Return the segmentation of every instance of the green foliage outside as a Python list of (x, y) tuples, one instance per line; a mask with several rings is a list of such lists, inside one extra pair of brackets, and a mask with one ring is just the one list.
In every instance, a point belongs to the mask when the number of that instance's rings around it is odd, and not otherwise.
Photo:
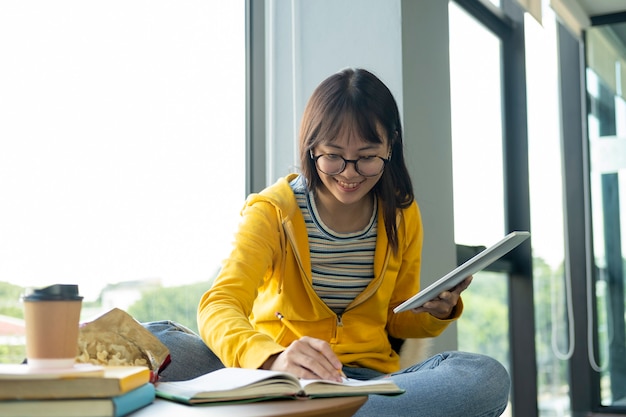
[(537, 363), (538, 381), (545, 391), (556, 393), (562, 390), (562, 385), (568, 381), (567, 361), (560, 359), (566, 355), (569, 349), (568, 330), (566, 309), (564, 272), (562, 267), (554, 271), (540, 259), (535, 259), (533, 273), (535, 313), (535, 336)]
[(471, 285), (463, 294), (464, 311), (458, 323), (459, 350), (481, 353), (492, 356), (508, 368), (509, 357), (508, 320), (507, 285), (506, 278), (500, 274), (485, 272), (475, 274)]
[(475, 275), (471, 285), (463, 294), (464, 311), (459, 321), (458, 327), (459, 349), (465, 351), (477, 352), (491, 356), (496, 359), (508, 368), (509, 357), (508, 318), (507, 289), (506, 279), (498, 274), (482, 272)]
[(23, 362), (26, 356), (26, 350), (24, 345), (14, 346), (16, 345), (0, 345), (0, 363), (13, 364), (18, 364)]
[(198, 332), (196, 317), (198, 304), (203, 293), (211, 287), (209, 281), (200, 283), (168, 288), (162, 288), (144, 293), (141, 299), (131, 306), (127, 312), (136, 319), (141, 322), (168, 320), (174, 321), (184, 325), (195, 332)]
[[(567, 322), (565, 313), (564, 280), (562, 267), (554, 272), (541, 258), (534, 258), (533, 263), (533, 277), (535, 312), (535, 337), (538, 372), (538, 385), (541, 391), (560, 392), (567, 383), (567, 361), (559, 359), (558, 354), (566, 354), (569, 346), (567, 336)], [(508, 302), (508, 279), (505, 274), (482, 272), (475, 274), (471, 286), (463, 293), (464, 311), (458, 325), (459, 350), (486, 354), (495, 358), (508, 368), (510, 360)], [(558, 350), (555, 355), (554, 345)]]
[[(24, 318), (23, 307), (20, 298), (22, 295), (25, 288), (4, 282), (0, 282), (0, 315), (22, 319)], [(21, 363), (25, 357), (25, 346), (21, 345), (0, 345), (0, 363)]]
[(24, 318), (23, 309), (20, 299), (24, 291), (23, 287), (18, 286), (4, 282), (0, 282), (0, 315), (11, 316), (9, 317)]

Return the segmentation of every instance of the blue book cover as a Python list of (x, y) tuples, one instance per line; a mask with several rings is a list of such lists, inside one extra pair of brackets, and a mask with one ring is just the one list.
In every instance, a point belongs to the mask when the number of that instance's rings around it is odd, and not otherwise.
[(155, 398), (155, 388), (153, 384), (147, 383), (140, 387), (128, 392), (128, 393), (112, 398), (114, 406), (114, 412), (113, 417), (121, 417), (126, 415), (153, 402)]
[(123, 417), (152, 403), (155, 398), (155, 388), (153, 384), (148, 383), (117, 397), (91, 399), (73, 399), (69, 398), (63, 399), (37, 400), (16, 400), (0, 401), (0, 416), (7, 417), (29, 416), (36, 417)]

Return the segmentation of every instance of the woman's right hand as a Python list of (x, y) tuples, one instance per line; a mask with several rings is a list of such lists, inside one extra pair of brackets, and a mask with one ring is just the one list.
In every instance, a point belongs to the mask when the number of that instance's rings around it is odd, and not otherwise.
[(293, 342), (282, 352), (269, 358), (261, 368), (270, 370), (285, 371), (291, 373), (302, 379), (321, 379), (334, 381), (338, 382), (342, 382), (341, 371), (342, 365), (328, 343), (322, 340), (305, 336)]

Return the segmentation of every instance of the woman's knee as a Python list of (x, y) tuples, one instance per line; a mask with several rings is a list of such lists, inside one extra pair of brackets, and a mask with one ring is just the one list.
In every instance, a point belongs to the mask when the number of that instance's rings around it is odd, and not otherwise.
[(225, 367), (222, 363), (198, 335), (186, 327), (176, 322), (166, 320), (160, 321), (143, 323), (143, 326), (159, 339), (170, 351), (171, 362), (159, 375), (161, 380), (186, 380)]
[(460, 372), (466, 372), (465, 377), (469, 380), (473, 380), (474, 394), (475, 398), (484, 397), (484, 401), (505, 406), (508, 402), (511, 382), (509, 374), (505, 367), (497, 360), (486, 355), (470, 353), (463, 353), (465, 363), (470, 365), (464, 367), (460, 367)]

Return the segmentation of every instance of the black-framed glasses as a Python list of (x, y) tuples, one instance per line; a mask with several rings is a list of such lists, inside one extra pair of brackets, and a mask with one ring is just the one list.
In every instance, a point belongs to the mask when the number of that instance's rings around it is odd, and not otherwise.
[(356, 172), (365, 177), (371, 177), (379, 175), (384, 169), (390, 158), (385, 158), (378, 156), (372, 156), (362, 157), (352, 160), (346, 159), (339, 155), (335, 154), (323, 154), (314, 156), (312, 150), (310, 155), (319, 170), (328, 175), (337, 175), (344, 171), (348, 163), (353, 163), (355, 167)]

